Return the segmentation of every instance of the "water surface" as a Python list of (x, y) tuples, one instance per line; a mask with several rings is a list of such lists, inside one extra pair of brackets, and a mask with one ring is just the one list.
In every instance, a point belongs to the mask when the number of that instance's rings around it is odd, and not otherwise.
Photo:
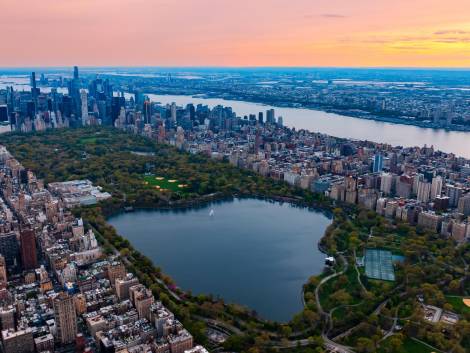
[(163, 95), (147, 94), (152, 101), (168, 104), (175, 103), (182, 106), (190, 103), (207, 105), (212, 108), (217, 105), (232, 107), (233, 111), (239, 116), (253, 114), (273, 108), (278, 116), (283, 116), (284, 125), (298, 129), (306, 129), (310, 131), (324, 133), (332, 136), (385, 143), (395, 146), (403, 146), (410, 147), (417, 146), (432, 145), (437, 149), (463, 157), (470, 158), (470, 132), (449, 131), (442, 129), (425, 128), (409, 125), (396, 124), (353, 117), (311, 109), (299, 108), (285, 108), (250, 102), (233, 100), (226, 100), (218, 98), (205, 98), (180, 95)]
[[(287, 321), (302, 310), (301, 289), (309, 276), (321, 273), (323, 268), (325, 255), (319, 252), (317, 245), (330, 221), (328, 217), (321, 213), (288, 205), (252, 199), (237, 199), (213, 204), (205, 208), (172, 211), (142, 210), (131, 213), (125, 213), (112, 217), (109, 221), (117, 230), (119, 234), (128, 239), (134, 247), (147, 256), (166, 273), (172, 277), (181, 288), (192, 290), (193, 294), (208, 293), (224, 298), (228, 302), (234, 302), (242, 304), (258, 312), (261, 317), (281, 321)], [(211, 208), (214, 214), (210, 216)]]

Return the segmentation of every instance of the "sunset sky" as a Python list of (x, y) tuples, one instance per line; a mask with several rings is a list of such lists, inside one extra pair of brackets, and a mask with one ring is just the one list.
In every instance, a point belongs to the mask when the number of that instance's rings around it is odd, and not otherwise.
[(345, 66), (470, 67), (470, 0), (13, 0), (0, 0), (0, 26), (1, 36), (0, 66), (216, 66)]

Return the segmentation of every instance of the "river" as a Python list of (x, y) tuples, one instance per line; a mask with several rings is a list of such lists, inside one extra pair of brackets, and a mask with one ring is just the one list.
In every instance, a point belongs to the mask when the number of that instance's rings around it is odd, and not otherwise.
[(152, 101), (168, 104), (174, 102), (178, 105), (184, 106), (190, 103), (207, 105), (211, 107), (218, 105), (231, 106), (238, 116), (253, 114), (273, 108), (278, 116), (282, 116), (286, 126), (323, 133), (333, 136), (361, 140), (367, 140), (382, 143), (386, 143), (396, 146), (417, 146), (432, 145), (437, 149), (463, 157), (470, 158), (470, 132), (447, 131), (442, 129), (435, 129), (376, 121), (352, 117), (310, 109), (277, 107), (256, 103), (215, 98), (204, 98), (181, 95), (163, 95), (147, 94)]
[(222, 297), (225, 301), (242, 304), (258, 312), (261, 317), (286, 322), (302, 310), (301, 289), (310, 276), (320, 274), (324, 266), (325, 255), (319, 251), (317, 245), (331, 221), (323, 213), (293, 206), (289, 204), (252, 199), (236, 199), (232, 201), (217, 202), (206, 207), (194, 209), (165, 211), (157, 210), (141, 210), (130, 213), (123, 213), (110, 218), (108, 222), (115, 227), (119, 234), (128, 239), (134, 247), (147, 256), (166, 273), (172, 277), (181, 288), (191, 290), (193, 294), (208, 293)]
[[(425, 128), (409, 125), (396, 124), (351, 117), (339, 114), (310, 109), (277, 107), (256, 103), (216, 98), (205, 98), (182, 95), (165, 95), (147, 94), (152, 101), (167, 104), (174, 102), (181, 107), (190, 103), (207, 105), (211, 108), (218, 105), (229, 106), (240, 116), (255, 114), (261, 111), (265, 112), (268, 109), (274, 108), (277, 116), (282, 116), (286, 126), (323, 133), (333, 136), (361, 140), (367, 140), (399, 146), (417, 146), (432, 145), (437, 149), (470, 159), (470, 132), (449, 131), (442, 129)], [(30, 90), (29, 79), (24, 76), (0, 76), (0, 89), (12, 84), (16, 90)], [(59, 88), (57, 92), (66, 93), (66, 88)], [(41, 87), (41, 91), (49, 92), (50, 88)], [(125, 95), (130, 98), (130, 93)]]

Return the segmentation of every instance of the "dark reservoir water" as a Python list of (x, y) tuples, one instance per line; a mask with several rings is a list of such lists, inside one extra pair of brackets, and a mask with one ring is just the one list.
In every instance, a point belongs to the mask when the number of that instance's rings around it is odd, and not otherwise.
[(302, 309), (301, 288), (309, 276), (320, 273), (323, 269), (325, 255), (319, 252), (317, 244), (330, 222), (329, 218), (321, 213), (284, 204), (252, 199), (237, 199), (213, 204), (207, 207), (196, 209), (167, 211), (151, 210), (141, 210), (112, 217), (109, 221), (119, 233), (130, 241), (133, 246), (151, 259), (176, 281), (177, 285), (184, 289), (191, 289), (193, 294), (208, 293), (224, 298), (228, 302), (237, 302), (257, 311), (261, 317), (286, 322)]

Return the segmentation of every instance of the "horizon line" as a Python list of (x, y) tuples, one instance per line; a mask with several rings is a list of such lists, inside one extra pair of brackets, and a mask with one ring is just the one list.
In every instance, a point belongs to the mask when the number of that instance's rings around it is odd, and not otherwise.
[(430, 70), (470, 70), (470, 66), (458, 66), (454, 67), (450, 66), (374, 66), (283, 66), (269, 65), (239, 66), (207, 65), (197, 65), (191, 66), (183, 65), (179, 66), (165, 65), (87, 65), (39, 65), (37, 66), (0, 66), (0, 70), (29, 69), (59, 69), (72, 68), (75, 66), (86, 69), (105, 68), (150, 68), (173, 69), (377, 69)]

